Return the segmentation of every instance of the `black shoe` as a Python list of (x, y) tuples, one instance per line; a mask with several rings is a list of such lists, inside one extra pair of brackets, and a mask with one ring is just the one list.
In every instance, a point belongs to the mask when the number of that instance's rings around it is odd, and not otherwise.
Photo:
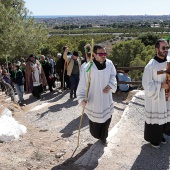
[(37, 99), (40, 99), (42, 97), (39, 95), (38, 94)]
[(73, 97), (73, 95), (70, 95), (70, 99), (74, 98)]
[(54, 89), (50, 90), (50, 94), (51, 93), (55, 92), (52, 90)]
[(160, 143), (150, 143), (152, 147), (157, 148), (161, 147), (160, 146)]
[(74, 98), (77, 98), (76, 94), (75, 93)]
[(22, 102), (20, 101), (18, 102), (19, 106), (24, 106), (26, 105)]
[(167, 143), (165, 138), (163, 136), (162, 138), (161, 144), (162, 142), (162, 144), (166, 144)]
[(101, 139), (101, 144), (104, 146), (107, 146), (108, 143), (106, 139), (102, 139), (104, 140)]

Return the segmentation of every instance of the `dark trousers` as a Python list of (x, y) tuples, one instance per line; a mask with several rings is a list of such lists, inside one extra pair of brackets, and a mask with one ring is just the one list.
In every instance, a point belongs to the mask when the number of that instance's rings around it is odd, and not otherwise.
[(42, 91), (42, 85), (38, 85), (40, 86), (33, 86), (33, 91), (32, 92), (33, 96), (35, 96), (38, 100), (40, 97), (40, 95)]
[(167, 123), (162, 125), (154, 124), (147, 124), (145, 121), (144, 135), (144, 139), (147, 141), (151, 143), (161, 143), (162, 137), (163, 137), (163, 133), (169, 136), (170, 136), (170, 122)]
[(90, 120), (89, 119), (89, 124), (90, 132), (93, 137), (98, 139), (105, 140), (108, 136), (108, 131), (111, 120), (111, 118), (110, 118), (104, 123), (99, 123), (93, 122)]
[(78, 86), (79, 80), (79, 74), (71, 74), (70, 79), (71, 86), (70, 87), (70, 95), (71, 97), (74, 93), (74, 96), (76, 96), (76, 91)]
[[(47, 82), (48, 86), (50, 91), (52, 91), (52, 84), (49, 79), (49, 74), (47, 74), (45, 75)], [(46, 90), (46, 86), (42, 87), (45, 89), (43, 90)]]
[(67, 74), (67, 70), (65, 70), (64, 81), (64, 87), (63, 84), (63, 72), (61, 72), (58, 74), (60, 78), (61, 86), (62, 88), (63, 86), (65, 90), (66, 88), (70, 89), (70, 80), (68, 75)]
[(52, 86), (53, 84), (48, 80), (50, 79), (47, 79), (47, 83), (49, 87), (49, 90), (52, 91)]

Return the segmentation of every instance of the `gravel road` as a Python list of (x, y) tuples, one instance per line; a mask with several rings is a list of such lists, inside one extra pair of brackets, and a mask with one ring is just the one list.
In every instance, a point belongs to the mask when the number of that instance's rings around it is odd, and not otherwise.
[[(9, 158), (8, 160), (0, 159), (0, 166), (2, 170), (10, 170), (11, 168), (19, 170), (20, 168), (24, 170), (23, 168), (32, 170), (37, 169), (42, 169), (40, 170), (49, 169), (55, 170), (62, 169), (66, 170), (69, 169), (73, 162), (74, 162), (88, 150), (97, 140), (90, 135), (89, 130), (88, 123), (88, 119), (85, 114), (83, 118), (83, 122), (81, 128), (80, 141), (80, 145), (77, 149), (77, 139), (78, 131), (82, 109), (82, 107), (78, 105), (77, 99), (69, 100), (69, 91), (61, 91), (57, 90), (53, 93), (46, 92), (48, 93), (43, 94), (41, 99), (37, 100), (30, 95), (25, 95), (25, 99), (26, 106), (14, 112), (14, 118), (24, 125), (28, 128), (28, 132), (18, 141), (13, 141), (8, 143), (4, 143), (0, 145), (0, 156), (2, 155)], [(113, 98), (115, 106), (115, 111), (114, 111), (110, 127), (110, 129), (119, 121), (123, 112), (129, 101), (134, 94), (131, 94), (118, 92), (115, 94), (113, 94)], [(14, 159), (15, 159), (14, 164), (9, 161)]]

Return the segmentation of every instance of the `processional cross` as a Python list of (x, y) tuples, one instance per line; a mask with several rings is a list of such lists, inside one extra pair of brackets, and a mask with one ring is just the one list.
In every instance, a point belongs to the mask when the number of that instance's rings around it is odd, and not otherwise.
[[(170, 87), (170, 62), (167, 62), (166, 70), (163, 70), (157, 71), (158, 76), (160, 74), (166, 74), (166, 82), (169, 86)], [(165, 89), (165, 93), (168, 93), (170, 90), (170, 88), (169, 89)], [(168, 101), (168, 97), (166, 97), (166, 101)]]

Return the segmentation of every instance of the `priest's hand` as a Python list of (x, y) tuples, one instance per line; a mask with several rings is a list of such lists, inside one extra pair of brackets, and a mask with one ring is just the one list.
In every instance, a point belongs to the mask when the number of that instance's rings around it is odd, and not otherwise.
[(103, 90), (104, 93), (108, 93), (110, 90), (111, 88), (108, 84)]
[(87, 103), (87, 101), (84, 99), (81, 103), (83, 108), (84, 107), (85, 107)]
[(165, 82), (167, 81), (164, 81), (161, 86), (161, 88), (165, 89), (169, 89), (169, 85)]
[(165, 94), (166, 98), (169, 98), (170, 96), (170, 91), (166, 93), (165, 91)]

